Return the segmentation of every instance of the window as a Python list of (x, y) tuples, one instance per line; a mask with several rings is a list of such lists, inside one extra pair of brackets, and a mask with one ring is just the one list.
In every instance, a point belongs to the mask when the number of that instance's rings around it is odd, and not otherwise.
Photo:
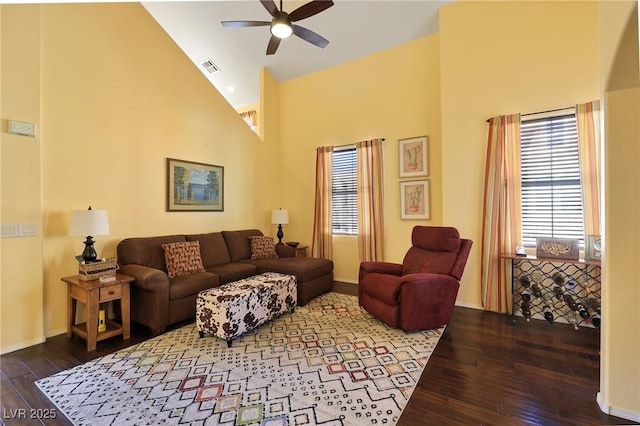
[(579, 239), (582, 247), (584, 236), (584, 226), (578, 139), (575, 114), (527, 120), (521, 122), (522, 236), (524, 245), (535, 247), (537, 237), (547, 237)]
[(358, 233), (357, 206), (357, 177), (356, 170), (357, 164), (355, 147), (350, 147), (345, 149), (334, 150), (332, 156), (332, 233), (354, 235)]

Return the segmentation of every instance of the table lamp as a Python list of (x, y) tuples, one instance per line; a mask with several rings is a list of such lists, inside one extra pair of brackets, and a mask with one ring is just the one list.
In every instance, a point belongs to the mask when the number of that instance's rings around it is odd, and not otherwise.
[(277, 209), (272, 210), (272, 224), (278, 224), (278, 229), (277, 236), (279, 240), (277, 245), (282, 245), (282, 239), (284, 235), (282, 229), (282, 225), (290, 223), (289, 222), (288, 210)]
[(97, 254), (94, 248), (93, 236), (100, 235), (108, 235), (110, 231), (109, 228), (107, 210), (92, 210), (90, 205), (88, 210), (76, 210), (72, 211), (69, 231), (69, 236), (86, 236), (86, 240), (84, 241), (85, 247), (81, 257), (86, 262), (95, 262), (97, 258)]

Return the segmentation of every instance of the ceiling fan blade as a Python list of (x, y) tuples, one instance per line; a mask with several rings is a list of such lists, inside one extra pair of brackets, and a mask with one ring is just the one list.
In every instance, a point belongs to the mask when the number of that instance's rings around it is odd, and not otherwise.
[(266, 26), (271, 25), (271, 22), (263, 21), (222, 21), (221, 24), (225, 27), (247, 27), (262, 26)]
[(329, 0), (314, 0), (301, 6), (289, 14), (289, 18), (290, 18), (292, 22), (305, 19), (325, 10), (334, 5), (333, 1)]
[(304, 40), (321, 48), (325, 48), (329, 44), (328, 40), (316, 33), (303, 27), (297, 25), (293, 25), (293, 33), (297, 36)]
[(260, 1), (265, 8), (271, 15), (271, 16), (276, 17), (276, 16), (278, 12), (279, 11), (277, 6), (274, 1), (275, 0), (260, 0)]
[(275, 54), (278, 48), (281, 41), (281, 39), (272, 35), (270, 39), (268, 44), (266, 53), (267, 55), (271, 55)]

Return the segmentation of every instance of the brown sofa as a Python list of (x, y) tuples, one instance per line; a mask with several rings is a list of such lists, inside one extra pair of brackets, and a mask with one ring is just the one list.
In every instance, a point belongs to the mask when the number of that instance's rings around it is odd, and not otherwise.
[[(120, 272), (136, 278), (131, 287), (131, 319), (149, 327), (155, 335), (163, 333), (168, 325), (194, 317), (196, 296), (200, 291), (235, 281), (265, 272), (277, 272), (295, 275), (297, 279), (297, 306), (305, 305), (312, 298), (331, 290), (333, 286), (333, 262), (329, 260), (294, 256), (295, 250), (291, 247), (284, 245), (276, 245), (277, 258), (251, 260), (250, 236), (262, 236), (262, 232), (255, 229), (246, 230), (228, 231), (189, 235), (175, 235), (152, 237), (128, 238), (118, 243), (117, 250)], [(168, 276), (162, 244), (189, 241), (199, 241), (200, 252), (205, 272), (198, 272), (172, 277)]]

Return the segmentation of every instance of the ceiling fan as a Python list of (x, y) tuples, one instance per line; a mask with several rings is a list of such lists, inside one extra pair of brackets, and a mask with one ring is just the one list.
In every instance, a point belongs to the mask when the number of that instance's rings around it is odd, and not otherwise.
[(302, 39), (321, 48), (325, 48), (329, 44), (328, 40), (316, 33), (310, 30), (292, 23), (294, 22), (305, 19), (325, 10), (334, 4), (332, 0), (314, 0), (299, 7), (289, 14), (283, 11), (282, 0), (280, 0), (280, 10), (273, 0), (259, 0), (273, 18), (272, 21), (222, 21), (221, 24), (225, 27), (239, 27), (270, 26), (271, 37), (268, 44), (266, 54), (271, 55), (275, 53), (282, 39), (289, 37), (292, 33)]

